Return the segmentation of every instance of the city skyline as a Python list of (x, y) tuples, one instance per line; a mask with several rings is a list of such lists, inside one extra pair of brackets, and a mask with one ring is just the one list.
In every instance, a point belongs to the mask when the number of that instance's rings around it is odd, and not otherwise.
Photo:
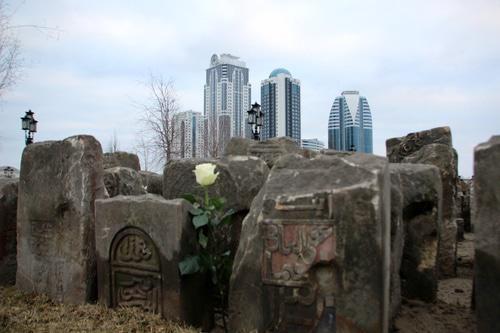
[[(141, 112), (136, 106), (143, 104), (149, 92), (143, 84), (152, 72), (174, 80), (182, 110), (190, 109), (203, 111), (203, 85), (210, 54), (224, 52), (241, 56), (251, 70), (249, 81), (255, 88), (276, 67), (285, 66), (301, 81), (302, 137), (327, 141), (327, 116), (335, 96), (341, 91), (351, 89), (359, 90), (370, 100), (376, 128), (373, 139), (375, 154), (385, 156), (385, 139), (440, 126), (451, 126), (454, 146), (458, 150), (460, 175), (467, 177), (472, 176), (472, 147), (499, 132), (500, 114), (494, 107), (500, 104), (500, 68), (495, 65), (500, 53), (500, 43), (496, 37), (500, 31), (500, 2), (482, 1), (473, 4), (446, 0), (437, 2), (408, 1), (397, 5), (391, 1), (363, 2), (362, 6), (353, 2), (319, 2), (290, 1), (285, 5), (279, 1), (256, 1), (251, 4), (237, 1), (204, 1), (129, 3), (88, 1), (82, 3), (53, 0), (49, 3), (8, 1), (12, 26), (38, 25), (55, 28), (44, 32), (27, 28), (16, 30), (22, 49), (24, 71), (16, 86), (4, 94), (0, 114), (0, 164), (19, 167), (24, 141), (19, 119), (30, 108), (39, 122), (35, 141), (62, 139), (75, 134), (91, 134), (105, 147), (115, 131), (122, 150), (134, 151)], [(255, 8), (261, 9), (252, 20), (242, 20), (242, 13), (253, 13)], [(252, 92), (252, 103), (260, 100), (260, 88)], [(332, 22), (330, 13), (342, 13)], [(266, 22), (275, 22), (270, 31)], [(419, 14), (425, 6), (426, 15)]]

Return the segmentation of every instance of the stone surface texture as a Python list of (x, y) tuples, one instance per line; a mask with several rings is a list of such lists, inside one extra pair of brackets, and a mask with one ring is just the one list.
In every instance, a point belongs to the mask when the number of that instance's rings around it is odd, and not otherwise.
[(273, 138), (263, 141), (258, 141), (242, 138), (231, 138), (224, 151), (224, 156), (239, 155), (255, 156), (261, 158), (271, 168), (280, 157), (286, 154), (292, 153), (314, 155), (315, 153), (308, 150), (301, 149), (293, 139), (286, 137), (276, 137), (278, 138)]
[(389, 308), (390, 234), (390, 181), (387, 159), (365, 154), (356, 154), (344, 158), (320, 155), (312, 159), (290, 154), (282, 157), (275, 163), (266, 183), (253, 202), (249, 213), (243, 223), (239, 247), (235, 258), (230, 286), (230, 332), (332, 332), (387, 332)]
[(439, 169), (441, 177), (443, 198), (442, 201), (442, 221), (440, 233), (439, 254), (439, 273), (440, 277), (452, 277), (456, 275), (456, 238), (457, 233), (456, 216), (456, 204), (455, 204), (457, 189), (458, 174), (457, 167), (458, 162), (456, 153), (452, 146), (452, 139), (449, 127), (441, 127), (428, 130), (409, 134), (405, 137), (397, 138), (393, 138), (386, 141), (387, 155), (391, 163), (408, 163), (429, 164), (437, 166)]
[(441, 201), (442, 191), (439, 171), (437, 167), (431, 165), (413, 164), (403, 164), (390, 164), (391, 173), (399, 173), (403, 202), (404, 248), (400, 271), (401, 281), (401, 291), (403, 296), (412, 299), (418, 299), (428, 302), (434, 302), (437, 296), (438, 280), (438, 249), (441, 218)]
[(219, 174), (217, 179), (214, 185), (209, 186), (209, 194), (211, 197), (216, 196), (226, 198), (226, 208), (232, 208), (236, 211), (248, 210), (254, 197), (256, 196), (266, 180), (269, 172), (269, 169), (262, 159), (252, 156), (228, 156), (224, 158), (216, 160), (208, 159), (203, 160), (191, 159), (169, 161), (164, 170), (163, 187), (163, 196), (167, 199), (174, 199), (179, 198), (188, 193), (197, 195), (203, 197), (204, 191), (200, 185), (196, 183), (196, 178), (194, 172), (195, 166), (201, 163), (213, 163), (217, 165), (216, 170)]
[(133, 169), (136, 171), (140, 171), (140, 163), (139, 159), (137, 155), (132, 153), (117, 151), (119, 152), (108, 153), (104, 153), (103, 160), (103, 168), (106, 169), (116, 167), (125, 167)]
[(191, 277), (181, 279), (177, 264), (196, 249), (196, 238), (189, 213), (189, 203), (183, 199), (167, 200), (160, 196), (151, 194), (140, 196), (120, 196), (96, 201), (96, 250), (98, 266), (99, 302), (109, 307), (126, 306), (133, 306), (161, 314), (164, 318), (178, 321), (180, 320), (199, 327), (208, 303), (204, 298), (206, 286)]
[(163, 191), (163, 175), (148, 171), (139, 171), (142, 181), (142, 183), (148, 193), (162, 195)]
[(141, 195), (147, 193), (143, 185), (141, 176), (138, 172), (133, 169), (126, 167), (112, 167), (104, 170), (104, 183), (106, 187), (109, 197), (113, 197), (119, 195)]
[(500, 223), (500, 136), (493, 136), (488, 142), (478, 145), (474, 150), (474, 189), (475, 211), (473, 216), (475, 232), (475, 260), (474, 264), (475, 284), (475, 297), (478, 333), (495, 332), (500, 332)]
[(16, 268), (16, 224), (17, 210), (18, 186), (19, 178), (0, 178), (0, 285), (11, 285), (15, 284)]
[(68, 303), (81, 304), (95, 298), (96, 284), (94, 218), (94, 199), (102, 198), (105, 192), (102, 176), (102, 151), (100, 143), (92, 136), (78, 135), (59, 141), (50, 141), (31, 144), (24, 149), (21, 164), (17, 218), (17, 266), (16, 287), (22, 291), (47, 294), (52, 300)]

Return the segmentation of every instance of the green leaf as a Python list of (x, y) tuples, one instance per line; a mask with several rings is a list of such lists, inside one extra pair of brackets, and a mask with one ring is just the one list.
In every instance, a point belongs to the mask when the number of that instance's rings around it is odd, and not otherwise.
[(194, 216), (192, 222), (195, 228), (196, 229), (197, 229), (207, 224), (208, 224), (209, 220), (207, 215), (205, 214), (200, 215)]
[(220, 198), (214, 197), (216, 198), (211, 198), (209, 204), (214, 206), (215, 208), (215, 209), (219, 210), (223, 207), (226, 202), (227, 201), (223, 198), (222, 197)]
[(232, 209), (230, 209), (221, 217), (222, 225), (230, 224), (231, 223), (231, 219), (232, 215), (236, 212)]
[(203, 210), (197, 207), (193, 206), (189, 208), (189, 212), (193, 215), (195, 216), (203, 214), (204, 212)]
[(202, 248), (206, 248), (208, 243), (208, 238), (203, 232), (203, 230), (202, 229), (199, 233), (198, 237), (198, 241), (200, 245)]
[(192, 204), (193, 204), (197, 201), (194, 195), (190, 194), (185, 194), (181, 197), (188, 201)]
[(199, 258), (198, 256), (189, 256), (179, 263), (178, 266), (181, 275), (186, 275), (196, 273), (200, 271)]

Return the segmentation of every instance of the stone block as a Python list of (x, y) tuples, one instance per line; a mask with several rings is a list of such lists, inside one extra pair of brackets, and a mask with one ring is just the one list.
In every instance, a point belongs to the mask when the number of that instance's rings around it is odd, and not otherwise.
[(143, 185), (141, 176), (138, 172), (133, 169), (126, 167), (112, 167), (104, 170), (104, 183), (106, 187), (109, 197), (113, 197), (119, 195), (139, 195), (146, 194), (146, 191)]
[(139, 174), (140, 174), (142, 179), (142, 183), (148, 193), (162, 195), (163, 191), (163, 175), (158, 174), (153, 172), (145, 171), (140, 171)]
[(403, 254), (404, 240), (403, 207), (403, 198), (400, 175), (398, 171), (390, 165), (391, 193), (391, 233), (391, 252), (390, 275), (390, 313), (389, 317), (392, 322), (399, 312), (401, 304), (401, 288), (400, 271)]
[(11, 285), (15, 284), (16, 270), (17, 265), (16, 260), (16, 224), (17, 210), (18, 186), (19, 178), (0, 178), (0, 285)]
[(387, 332), (389, 308), (390, 240), (390, 183), (387, 159), (365, 154), (357, 154), (344, 158), (321, 155), (309, 160), (298, 155), (285, 155), (276, 162), (265, 185), (254, 200), (249, 213), (243, 223), (239, 247), (234, 261), (229, 293), (230, 332), (236, 333), (243, 332)]
[(248, 210), (254, 197), (256, 196), (266, 180), (269, 170), (264, 161), (256, 157), (250, 156), (228, 156), (224, 158), (215, 160), (213, 159), (199, 160), (195, 159), (187, 159), (170, 161), (166, 166), (164, 170), (163, 187), (163, 196), (167, 199), (181, 198), (185, 194), (191, 193), (202, 197), (204, 194), (202, 187), (196, 183), (196, 179), (193, 171), (196, 165), (203, 163), (213, 163), (217, 165), (216, 171), (219, 175), (215, 184), (209, 187), (209, 193), (211, 197), (217, 196), (225, 198), (227, 202), (225, 207), (232, 208), (236, 211)]
[(140, 163), (139, 159), (137, 155), (132, 153), (124, 152), (118, 151), (120, 152), (105, 153), (103, 157), (103, 168), (106, 169), (116, 167), (125, 167), (133, 169), (136, 171), (140, 171)]
[(456, 152), (452, 147), (451, 130), (447, 127), (442, 127), (410, 134), (405, 137), (397, 138), (393, 138), (386, 141), (387, 155), (390, 161), (396, 163), (407, 163), (428, 164), (438, 166), (441, 177), (443, 198), (442, 201), (442, 220), (440, 233), (439, 266), (439, 273), (440, 277), (452, 277), (456, 275), (456, 241), (457, 237), (456, 214), (456, 201), (458, 175), (457, 156)]
[(500, 332), (500, 222), (500, 136), (493, 136), (488, 142), (478, 145), (474, 152), (474, 192), (475, 210), (473, 214), (475, 235), (475, 259), (474, 264), (475, 286), (475, 299), (478, 333)]
[(301, 149), (294, 140), (288, 137), (277, 137), (262, 141), (258, 141), (241, 138), (232, 138), (226, 147), (224, 152), (224, 156), (238, 155), (249, 156), (255, 156), (261, 158), (271, 169), (275, 162), (283, 155), (292, 153), (303, 154), (314, 154), (308, 151)]
[(128, 306), (138, 307), (151, 312), (160, 313), (164, 318), (188, 323), (199, 327), (208, 303), (204, 298), (206, 286), (191, 277), (181, 279), (177, 264), (196, 249), (196, 235), (188, 212), (189, 204), (184, 199), (166, 200), (158, 195), (148, 194), (141, 196), (121, 196), (96, 201), (96, 249), (98, 268), (99, 302), (109, 307)]
[(17, 266), (16, 287), (22, 291), (47, 294), (52, 300), (68, 303), (84, 303), (95, 298), (96, 288), (94, 217), (94, 200), (104, 196), (105, 190), (102, 178), (102, 151), (100, 143), (92, 136), (78, 135), (59, 141), (41, 142), (29, 145), (23, 151), (19, 184), (17, 220)]
[(432, 302), (436, 300), (438, 283), (438, 267), (439, 236), (441, 217), (441, 183), (439, 171), (436, 166), (417, 164), (390, 164), (391, 172), (399, 173), (403, 200), (403, 221), (405, 234), (404, 241), (403, 257), (400, 270), (402, 295), (408, 298)]

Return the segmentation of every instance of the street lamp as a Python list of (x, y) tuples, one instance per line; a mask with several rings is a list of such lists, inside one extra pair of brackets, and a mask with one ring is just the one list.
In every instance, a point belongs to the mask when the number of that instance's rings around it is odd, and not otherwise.
[(34, 134), (37, 130), (37, 122), (34, 117), (34, 113), (30, 110), (28, 111), (27, 111), (24, 117), (21, 117), (22, 124), (22, 128), (25, 132), (25, 141), (26, 145), (33, 143)]
[(260, 105), (256, 102), (255, 102), (250, 110), (247, 111), (248, 115), (248, 123), (251, 127), (252, 132), (253, 136), (253, 139), (259, 141), (260, 139), (260, 130), (263, 125), (263, 118), (264, 114), (261, 110)]

